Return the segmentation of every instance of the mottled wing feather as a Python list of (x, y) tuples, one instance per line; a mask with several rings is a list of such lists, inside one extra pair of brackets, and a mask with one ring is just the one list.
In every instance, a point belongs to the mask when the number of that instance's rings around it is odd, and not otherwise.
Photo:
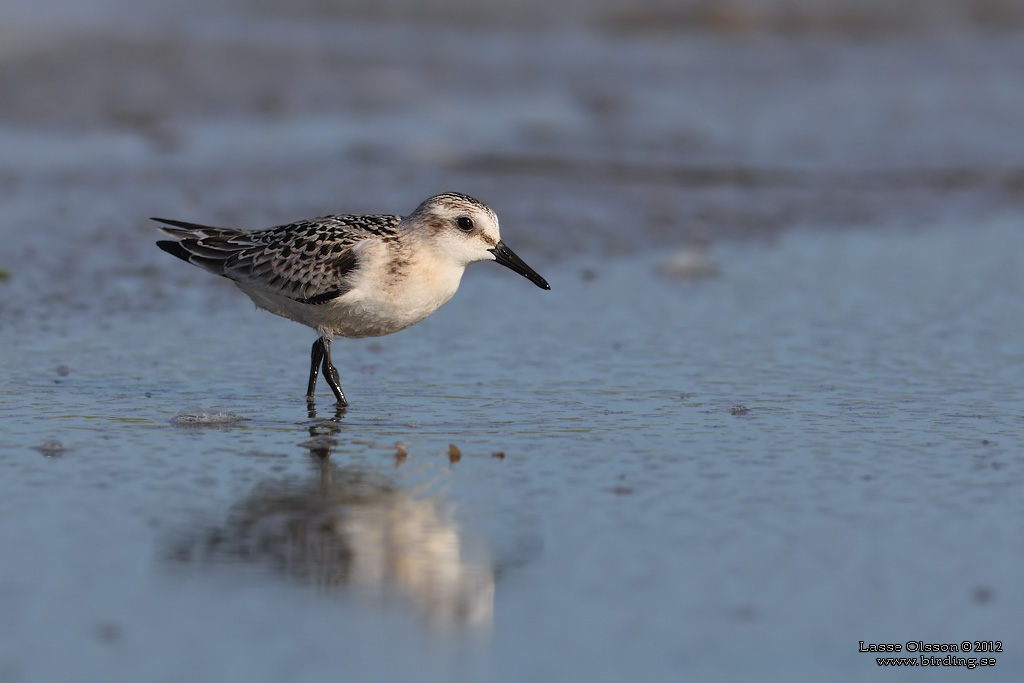
[(162, 249), (216, 274), (224, 276), (243, 284), (305, 303), (315, 304), (324, 303), (347, 292), (351, 287), (348, 276), (357, 266), (357, 258), (353, 247), (362, 240), (379, 238), (390, 239), (397, 236), (396, 226), (401, 219), (397, 216), (372, 215), (368, 216), (330, 216), (257, 231), (245, 231), (218, 228), (162, 219), (153, 219), (172, 227), (160, 229), (178, 242), (157, 242)]

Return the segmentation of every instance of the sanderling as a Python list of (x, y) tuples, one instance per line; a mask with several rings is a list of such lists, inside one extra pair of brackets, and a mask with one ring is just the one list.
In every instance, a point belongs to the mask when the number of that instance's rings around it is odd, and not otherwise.
[(331, 358), (331, 340), (337, 336), (353, 338), (388, 335), (425, 319), (455, 294), (467, 264), (490, 259), (522, 275), (541, 288), (550, 289), (549, 284), (501, 241), (496, 213), (481, 202), (463, 194), (443, 193), (425, 200), (409, 215), (332, 215), (257, 231), (217, 228), (158, 218), (151, 219), (169, 226), (159, 229), (174, 239), (156, 242), (161, 249), (208, 271), (229, 278), (261, 308), (313, 328), (319, 335), (312, 347), (307, 399), (312, 400), (320, 366), (339, 404), (348, 405)]

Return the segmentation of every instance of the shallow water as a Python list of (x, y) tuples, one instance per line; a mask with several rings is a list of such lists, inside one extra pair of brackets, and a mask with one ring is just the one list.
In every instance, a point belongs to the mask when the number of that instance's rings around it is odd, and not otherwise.
[[(663, 252), (603, 261), (570, 261), (546, 270), (551, 293), (486, 264), (471, 267), (456, 298), (436, 315), (405, 333), (373, 341), (337, 341), (334, 354), (352, 407), (337, 415), (323, 386), (312, 416), (302, 398), (311, 335), (297, 326), (253, 309), (243, 295), (197, 272), (149, 313), (134, 311), (0, 329), (4, 381), (0, 388), (0, 547), (5, 548), (0, 584), (0, 673), (5, 680), (316, 680), (345, 671), (346, 678), (447, 680), (761, 678), (780, 680), (903, 680), (857, 651), (858, 642), (1003, 640), (993, 680), (1015, 680), (1022, 663), (1017, 632), (1024, 595), (1018, 577), (1024, 557), (1024, 270), (1018, 266), (1024, 238), (1009, 219), (983, 225), (897, 232), (789, 233), (776, 242), (716, 244), (717, 277), (690, 283), (658, 274)], [(174, 417), (205, 412), (245, 417), (228, 425), (182, 426)]]
[[(907, 672), (879, 668), (857, 642), (1003, 640), (987, 680), (1020, 679), (1024, 500), (1024, 268), (1021, 13), (1012, 2), (868, 3), (859, 1), (730, 3), (726, 11), (669, 12), (661, 2), (519, 3), (490, 10), (456, 0), (425, 17), (422, 4), (267, 3), (262, 0), (49, 2), (0, 8), (0, 589), (0, 683), (65, 681), (576, 680), (907, 680)], [(419, 326), (391, 337), (334, 344), (351, 409), (338, 413), (325, 386), (311, 411), (303, 399), (311, 333), (260, 311), (232, 286), (158, 252), (146, 215), (255, 227), (331, 212), (405, 212), (442, 189), (473, 193), (499, 211), (504, 239), (553, 283), (549, 293), (494, 265), (472, 266), (456, 299)], [(931, 669), (926, 680), (962, 680), (962, 669)]]

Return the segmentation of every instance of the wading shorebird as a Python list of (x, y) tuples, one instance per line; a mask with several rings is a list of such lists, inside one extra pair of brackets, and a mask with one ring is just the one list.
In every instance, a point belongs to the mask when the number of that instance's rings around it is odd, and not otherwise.
[(312, 347), (307, 399), (312, 401), (320, 367), (340, 406), (347, 405), (331, 355), (331, 341), (337, 336), (353, 338), (381, 336), (400, 331), (426, 318), (455, 294), (467, 264), (490, 259), (522, 275), (542, 289), (549, 290), (549, 284), (501, 241), (496, 213), (480, 201), (459, 193), (442, 193), (426, 199), (409, 215), (333, 215), (255, 231), (211, 227), (160, 218), (151, 219), (170, 227), (158, 228), (174, 240), (157, 241), (158, 248), (215, 274), (229, 278), (262, 309), (313, 328), (319, 335)]

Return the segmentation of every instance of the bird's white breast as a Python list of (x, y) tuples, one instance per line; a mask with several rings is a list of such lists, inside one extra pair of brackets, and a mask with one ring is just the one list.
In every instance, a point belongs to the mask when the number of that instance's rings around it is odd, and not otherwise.
[(345, 337), (379, 336), (396, 332), (423, 320), (451, 298), (457, 290), (465, 267), (435, 257), (430, 250), (400, 250), (378, 244), (361, 254), (362, 263), (352, 277), (353, 289), (327, 306), (332, 308), (333, 333)]
[(314, 328), (321, 334), (354, 338), (387, 335), (401, 330), (423, 320), (451, 298), (458, 288), (465, 266), (436, 256), (431, 249), (403, 249), (395, 245), (374, 242), (361, 245), (358, 267), (350, 276), (348, 292), (334, 300), (319, 304), (307, 304), (238, 283), (258, 306), (276, 314)]

